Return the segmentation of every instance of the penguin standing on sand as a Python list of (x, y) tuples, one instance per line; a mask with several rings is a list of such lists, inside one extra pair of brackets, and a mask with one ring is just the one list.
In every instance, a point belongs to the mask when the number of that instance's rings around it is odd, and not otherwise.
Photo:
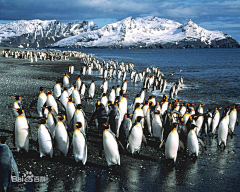
[(115, 104), (112, 104), (111, 107), (112, 108), (111, 111), (110, 110), (108, 117), (109, 115), (109, 121), (110, 127), (112, 131), (116, 136), (117, 138), (118, 136), (119, 131), (118, 129), (120, 125), (119, 122), (120, 116), (120, 112), (118, 107), (118, 103), (116, 101)]
[(86, 87), (85, 83), (83, 81), (81, 87), (80, 95), (83, 96), (85, 95)]
[(130, 118), (130, 115), (129, 114), (125, 114), (124, 118), (119, 129), (119, 136), (118, 138), (120, 142), (121, 142), (125, 149), (126, 149), (128, 141), (129, 133), (130, 130), (132, 126), (132, 122)]
[(109, 126), (105, 124), (105, 128), (103, 132), (103, 146), (105, 154), (105, 156), (108, 166), (116, 165), (120, 165), (120, 155), (119, 153), (117, 141), (114, 134), (109, 128)]
[(82, 128), (82, 123), (80, 122), (75, 123), (75, 124), (77, 128), (74, 130), (72, 143), (73, 145), (73, 152), (74, 158), (76, 162), (82, 161), (82, 164), (85, 165), (87, 160), (87, 142), (86, 135)]
[[(22, 100), (21, 96), (17, 96), (19, 95), (15, 96), (10, 96), (15, 99), (13, 106), (13, 109), (17, 109), (22, 109), (21, 98)], [(16, 118), (18, 115), (18, 113), (14, 110), (13, 111), (13, 113)]]
[(141, 120), (145, 117), (141, 116), (137, 116), (136, 121), (136, 123), (130, 130), (127, 147), (132, 155), (133, 154), (136, 152), (139, 154), (140, 152), (142, 141), (143, 135), (143, 131), (141, 123)]
[(76, 109), (74, 103), (71, 101), (73, 100), (72, 97), (69, 97), (69, 100), (67, 104), (66, 111), (66, 115), (68, 123), (69, 124), (73, 116)]
[(115, 101), (116, 94), (115, 90), (115, 86), (112, 86), (112, 89), (109, 95), (109, 96), (108, 100), (113, 104)]
[(161, 143), (163, 139), (163, 136), (164, 128), (163, 128), (161, 119), (159, 113), (160, 115), (160, 111), (155, 111), (154, 114), (155, 114), (152, 121), (152, 133), (154, 137), (159, 139), (160, 141)]
[(69, 78), (70, 78), (67, 73), (62, 74), (64, 75), (63, 80), (63, 87), (67, 87), (67, 89), (70, 85), (69, 82)]
[(81, 86), (81, 82), (80, 75), (79, 75), (77, 80), (76, 81), (77, 90), (79, 91)]
[(77, 91), (77, 87), (75, 84), (74, 89), (72, 93), (73, 103), (74, 101), (75, 106), (78, 106), (76, 105), (81, 104), (81, 99), (78, 89)]
[(47, 100), (47, 96), (43, 90), (45, 88), (41, 87), (39, 88), (40, 92), (37, 102), (37, 109), (39, 117), (43, 117), (43, 111), (42, 109)]
[(125, 94), (127, 90), (127, 80), (125, 80), (122, 84), (121, 90), (123, 91), (123, 94)]
[(39, 147), (40, 159), (43, 155), (44, 156), (49, 154), (52, 159), (53, 153), (53, 144), (51, 135), (49, 131), (43, 123), (41, 124), (40, 125), (38, 131), (38, 141)]
[(0, 182), (0, 191), (6, 192), (10, 190), (10, 188), (12, 180), (12, 169), (13, 169), (18, 181), (19, 175), (18, 168), (13, 156), (12, 152), (6, 144), (3, 144), (2, 138), (0, 138), (1, 139), (0, 144)]
[(60, 97), (60, 101), (66, 109), (67, 105), (69, 95), (67, 91), (67, 88), (64, 88), (64, 90), (61, 95)]
[(165, 158), (167, 159), (171, 159), (176, 163), (178, 149), (179, 147), (179, 136), (176, 128), (174, 127), (171, 131), (167, 137), (167, 139), (165, 145)]
[(56, 83), (54, 87), (53, 95), (55, 99), (58, 99), (61, 95), (61, 87), (58, 81), (56, 81)]
[(28, 122), (26, 118), (23, 114), (24, 114), (24, 110), (20, 109), (15, 109), (18, 113), (19, 114), (17, 118), (16, 119), (15, 124), (14, 141), (16, 147), (18, 152), (21, 150), (19, 149), (24, 149), (27, 153), (29, 150), (29, 126)]
[(93, 79), (92, 81), (89, 88), (88, 92), (89, 94), (89, 98), (93, 99), (95, 92), (95, 84)]
[(58, 106), (56, 101), (52, 94), (52, 91), (48, 91), (47, 99), (46, 104), (48, 106), (52, 106), (58, 115)]
[(64, 118), (62, 116), (58, 116), (59, 120), (56, 125), (55, 130), (55, 139), (58, 150), (65, 156), (67, 155), (69, 147), (69, 138), (66, 127), (63, 122)]
[(70, 125), (71, 127), (73, 124), (73, 130), (74, 130), (78, 127), (75, 124), (79, 122), (81, 122), (82, 126), (81, 128), (86, 134), (87, 129), (86, 131), (87, 127), (87, 123), (85, 119), (85, 114), (82, 109), (83, 108), (81, 104), (77, 105), (77, 106), (75, 111), (71, 122)]

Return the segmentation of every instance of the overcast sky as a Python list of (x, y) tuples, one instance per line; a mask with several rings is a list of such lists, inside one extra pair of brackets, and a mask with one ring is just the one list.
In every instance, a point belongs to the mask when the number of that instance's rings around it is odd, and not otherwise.
[(228, 1), (220, 0), (171, 0), (0, 0), (0, 17), (1, 23), (8, 21), (25, 19), (26, 20), (36, 19), (47, 20), (55, 19), (65, 23), (85, 20), (89, 21), (91, 20), (98, 24), (99, 27), (118, 21), (130, 16), (134, 18), (139, 17), (153, 15), (162, 18), (171, 19), (181, 23), (185, 23), (190, 19), (202, 27), (209, 30), (218, 30), (227, 33), (240, 42), (240, 0), (226, 0)]

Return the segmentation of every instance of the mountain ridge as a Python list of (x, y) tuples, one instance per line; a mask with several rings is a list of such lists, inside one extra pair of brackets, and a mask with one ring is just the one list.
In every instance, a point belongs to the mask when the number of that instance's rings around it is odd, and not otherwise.
[[(220, 31), (210, 31), (199, 26), (190, 19), (187, 23), (183, 24), (173, 20), (155, 17), (156, 16), (149, 16), (145, 17), (138, 17), (134, 19), (133, 17), (128, 17), (120, 21), (106, 25), (99, 29), (96, 23), (89, 21), (76, 21), (75, 23), (61, 24), (61, 22), (56, 20), (49, 20), (45, 21), (37, 20), (33, 20), (27, 21), (23, 20), (11, 22), (6, 25), (0, 24), (0, 45), (16, 46), (21, 44), (25, 47), (59, 47), (90, 48), (212, 48), (225, 48), (240, 47), (238, 42), (229, 35)], [(18, 29), (23, 26), (23, 29)]]

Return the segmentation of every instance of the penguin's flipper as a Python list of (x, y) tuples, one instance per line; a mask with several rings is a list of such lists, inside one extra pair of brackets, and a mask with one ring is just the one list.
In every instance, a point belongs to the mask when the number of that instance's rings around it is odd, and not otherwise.
[(179, 142), (180, 147), (184, 150), (185, 149), (185, 145), (184, 144), (180, 139)]
[(11, 166), (14, 171), (14, 172), (17, 177), (17, 180), (19, 178), (19, 174), (17, 165), (13, 156), (12, 152), (10, 150), (9, 148), (9, 156), (13, 157), (11, 159)]
[(142, 141), (144, 144), (146, 148), (147, 142), (146, 138), (144, 134), (142, 134)]
[(233, 138), (233, 134), (232, 130), (228, 127), (228, 132), (230, 133), (231, 139)]
[(205, 144), (204, 143), (201, 138), (198, 138), (199, 143), (205, 148), (205, 151), (207, 149)]
[(159, 146), (160, 149), (163, 145), (165, 141), (164, 139), (163, 139)]
[(56, 99), (57, 104), (60, 106), (61, 106), (61, 107), (66, 113), (66, 108), (65, 107), (59, 99)]
[(119, 139), (117, 139), (118, 146), (121, 146), (119, 147), (123, 150), (122, 151), (126, 152), (126, 150), (123, 145)]

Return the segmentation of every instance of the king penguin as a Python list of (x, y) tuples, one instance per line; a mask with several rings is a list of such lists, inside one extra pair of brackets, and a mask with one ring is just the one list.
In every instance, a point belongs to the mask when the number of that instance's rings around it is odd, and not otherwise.
[(228, 133), (229, 117), (230, 108), (226, 108), (223, 113), (221, 119), (219, 123), (218, 130), (218, 148), (223, 142), (224, 146), (224, 150), (225, 149), (227, 140)]
[(58, 150), (66, 156), (68, 152), (69, 146), (69, 138), (66, 127), (65, 126), (62, 120), (63, 120), (63, 117), (61, 116), (56, 116), (60, 119), (59, 120), (56, 125), (55, 130), (55, 139)]
[(105, 156), (108, 166), (116, 165), (120, 165), (120, 155), (119, 153), (117, 141), (114, 134), (109, 128), (108, 130), (109, 126), (107, 125), (105, 125), (105, 128), (103, 132), (103, 146), (105, 154)]
[(46, 127), (44, 123), (40, 124), (38, 131), (38, 141), (39, 147), (40, 159), (43, 155), (44, 156), (49, 154), (52, 159), (53, 153), (53, 145), (52, 138), (49, 131)]
[(176, 128), (174, 127), (167, 137), (167, 139), (165, 145), (165, 158), (167, 159), (171, 159), (176, 163), (178, 149), (179, 147), (179, 136)]
[(45, 88), (41, 87), (39, 88), (40, 92), (37, 103), (37, 109), (39, 117), (43, 117), (43, 110), (42, 109), (47, 100), (47, 97), (44, 91), (42, 90)]
[(67, 73), (62, 74), (64, 75), (63, 80), (63, 87), (67, 87), (67, 89), (70, 85), (69, 82), (69, 78), (70, 78)]
[(134, 154), (136, 151), (139, 155), (140, 151), (142, 142), (143, 135), (143, 131), (141, 123), (141, 120), (145, 117), (141, 116), (138, 116), (136, 119), (136, 124), (134, 125), (133, 126), (130, 130), (129, 135), (127, 148), (128, 148), (131, 154)]
[(75, 123), (75, 124), (77, 128), (74, 130), (73, 137), (73, 142), (72, 140), (73, 148), (73, 152), (74, 158), (76, 162), (82, 161), (82, 164), (85, 165), (87, 160), (87, 142), (86, 135), (82, 128), (82, 123), (80, 122), (79, 122)]
[(198, 156), (199, 150), (199, 145), (197, 135), (194, 129), (195, 129), (196, 125), (192, 124), (191, 127), (191, 128), (188, 134), (187, 139), (187, 147), (189, 154), (190, 157), (193, 154), (195, 154), (196, 158)]
[(236, 105), (234, 105), (231, 110), (229, 116), (229, 128), (231, 132), (230, 134), (233, 134), (235, 128), (235, 124), (237, 124), (237, 127), (239, 125), (237, 117), (237, 112)]
[(56, 83), (54, 87), (53, 95), (55, 99), (58, 99), (61, 95), (61, 86), (57, 80)]
[(2, 144), (2, 140), (0, 143), (0, 180), (1, 187), (0, 185), (0, 191), (6, 192), (10, 190), (10, 188), (12, 180), (12, 169), (13, 169), (18, 181), (19, 175), (18, 169), (17, 165), (15, 161), (12, 153), (8, 146), (6, 144)]
[(46, 104), (48, 106), (52, 106), (58, 115), (58, 106), (56, 101), (52, 94), (52, 91), (48, 91), (47, 99)]
[(89, 88), (88, 92), (89, 94), (89, 98), (93, 99), (95, 92), (95, 84), (93, 79), (92, 81)]
[[(10, 97), (15, 98), (14, 104), (13, 105), (13, 109), (17, 109), (22, 109), (21, 98), (21, 96), (17, 96), (19, 95), (15, 96), (12, 96)], [(16, 118), (18, 115), (18, 113), (14, 110), (13, 111), (13, 113)]]
[(28, 122), (26, 118), (23, 114), (24, 114), (24, 110), (20, 109), (15, 109), (18, 113), (19, 114), (17, 118), (16, 117), (15, 125), (14, 142), (18, 152), (21, 150), (19, 149), (24, 149), (27, 153), (29, 149), (29, 126)]
[(161, 143), (163, 139), (163, 136), (164, 128), (163, 128), (161, 119), (159, 113), (160, 115), (160, 111), (155, 111), (154, 114), (155, 114), (152, 121), (152, 133), (154, 137), (159, 139), (160, 141)]

